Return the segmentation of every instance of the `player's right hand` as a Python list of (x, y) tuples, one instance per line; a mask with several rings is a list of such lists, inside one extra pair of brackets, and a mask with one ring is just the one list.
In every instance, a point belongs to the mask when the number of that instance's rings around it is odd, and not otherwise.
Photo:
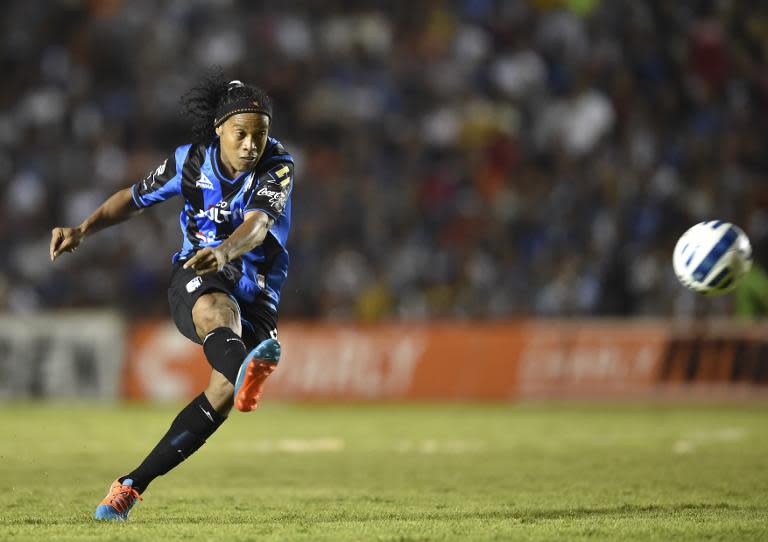
[(83, 240), (84, 236), (81, 230), (78, 228), (55, 227), (52, 231), (52, 236), (50, 244), (50, 256), (52, 262), (62, 253), (75, 251)]

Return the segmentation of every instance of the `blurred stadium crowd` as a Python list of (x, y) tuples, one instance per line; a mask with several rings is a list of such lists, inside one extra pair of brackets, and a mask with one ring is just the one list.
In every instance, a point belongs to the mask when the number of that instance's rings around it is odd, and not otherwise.
[[(271, 3), (224, 0), (106, 0), (93, 2), (26, 0), (4, 3), (0, 58), (4, 79), (0, 91), (0, 167), (3, 189), (0, 240), (6, 251), (0, 271), (0, 309), (16, 313), (67, 307), (117, 306), (130, 315), (165, 315), (170, 258), (182, 242), (177, 219), (182, 202), (169, 202), (124, 225), (99, 233), (76, 253), (51, 264), (48, 259), (49, 230), (56, 225), (77, 225), (112, 192), (139, 179), (189, 138), (177, 100), (212, 64), (222, 66), (227, 74), (265, 87), (276, 100), (273, 132), (299, 160), (293, 199), (292, 266), (283, 296), (282, 316), (354, 318), (489, 318), (522, 315), (682, 315), (701, 309), (677, 284), (670, 267), (674, 240), (693, 223), (710, 218), (731, 219), (748, 231), (758, 256), (768, 249), (768, 10), (765, 3), (610, 0), (535, 1), (477, 0), (396, 2), (287, 0)], [(728, 300), (706, 307), (706, 311), (729, 311)]]

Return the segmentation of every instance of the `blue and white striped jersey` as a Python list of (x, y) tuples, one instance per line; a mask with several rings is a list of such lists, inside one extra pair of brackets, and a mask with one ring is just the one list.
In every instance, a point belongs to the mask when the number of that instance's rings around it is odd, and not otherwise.
[(186, 202), (180, 216), (180, 225), (184, 237), (181, 250), (173, 256), (173, 263), (187, 259), (200, 249), (219, 245), (243, 222), (245, 213), (259, 209), (275, 220), (262, 245), (241, 257), (242, 276), (234, 293), (241, 301), (250, 302), (260, 299), (276, 310), (280, 297), (280, 290), (287, 276), (289, 260), (286, 244), (290, 227), (291, 209), (291, 195), (294, 182), (294, 160), (278, 140), (270, 137), (264, 152), (254, 170), (230, 181), (220, 170), (218, 164), (219, 142), (217, 138), (209, 143), (180, 146), (164, 163), (132, 187), (133, 201), (138, 208), (146, 208), (180, 194)]

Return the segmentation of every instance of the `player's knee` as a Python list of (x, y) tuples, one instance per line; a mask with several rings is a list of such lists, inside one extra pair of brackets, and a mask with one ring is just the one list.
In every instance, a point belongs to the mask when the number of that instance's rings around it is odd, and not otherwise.
[(198, 335), (201, 339), (213, 330), (220, 327), (227, 327), (239, 334), (240, 330), (239, 313), (237, 305), (225, 294), (219, 293), (206, 294), (198, 298), (192, 310), (192, 316)]

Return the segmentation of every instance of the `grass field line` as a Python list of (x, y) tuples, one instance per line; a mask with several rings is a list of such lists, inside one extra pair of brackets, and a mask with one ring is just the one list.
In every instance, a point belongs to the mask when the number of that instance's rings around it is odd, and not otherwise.
[(698, 448), (704, 445), (719, 443), (736, 443), (742, 441), (746, 438), (748, 433), (746, 429), (741, 427), (727, 427), (713, 430), (701, 430), (685, 434), (673, 443), (672, 449), (673, 453), (680, 455), (692, 453)]
[(394, 451), (402, 453), (437, 454), (435, 453), (458, 454), (481, 452), (487, 450), (487, 446), (483, 441), (451, 440), (444, 441), (433, 439), (425, 439), (421, 440), (405, 440), (397, 442), (394, 447)]
[(225, 451), (256, 453), (273, 453), (277, 452), (298, 453), (339, 452), (345, 450), (346, 444), (342, 438), (328, 438), (302, 439), (299, 438), (279, 439), (240, 440), (230, 441), (220, 447)]
[[(344, 439), (335, 437), (305, 439), (301, 438), (241, 440), (230, 441), (220, 446), (223, 451), (239, 453), (261, 453), (266, 454), (283, 452), (288, 453), (308, 453), (341, 452), (348, 448), (348, 444)], [(487, 450), (487, 445), (484, 441), (468, 440), (443, 440), (431, 438), (421, 439), (398, 440), (384, 446), (376, 446), (376, 450), (386, 450), (404, 454), (460, 454), (482, 452)]]

